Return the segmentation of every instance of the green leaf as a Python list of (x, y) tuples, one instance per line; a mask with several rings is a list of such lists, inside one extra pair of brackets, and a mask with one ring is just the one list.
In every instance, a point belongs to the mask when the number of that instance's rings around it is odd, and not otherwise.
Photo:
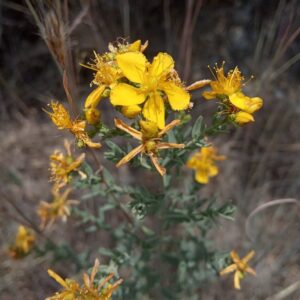
[(201, 116), (200, 115), (196, 121), (195, 121), (192, 131), (192, 138), (196, 141), (202, 136), (204, 128), (203, 121), (203, 117)]
[(106, 168), (103, 168), (103, 176), (106, 183), (107, 181), (108, 185), (113, 185), (114, 183), (114, 179), (110, 173)]
[(168, 174), (167, 174), (163, 176), (163, 184), (165, 189), (169, 187), (172, 179), (172, 176)]
[(219, 215), (225, 218), (233, 221), (234, 219), (234, 217), (233, 216), (236, 210), (236, 206), (235, 206), (232, 204), (224, 204), (219, 210)]

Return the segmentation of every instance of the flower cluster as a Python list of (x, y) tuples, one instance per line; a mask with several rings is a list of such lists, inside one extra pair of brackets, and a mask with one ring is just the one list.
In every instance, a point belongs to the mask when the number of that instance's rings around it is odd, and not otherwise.
[[(92, 142), (86, 127), (87, 123), (96, 128), (101, 122), (101, 113), (99, 109), (99, 104), (102, 98), (109, 98), (111, 104), (119, 112), (129, 119), (138, 120), (134, 124), (139, 124), (139, 128), (130, 129), (129, 133), (135, 130), (140, 132), (145, 131), (142, 124), (148, 124), (163, 132), (167, 132), (165, 122), (168, 115), (173, 111), (182, 111), (192, 108), (190, 91), (204, 87), (209, 84), (212, 90), (203, 93), (204, 99), (211, 99), (216, 98), (220, 100), (221, 108), (218, 114), (238, 124), (244, 124), (254, 120), (253, 113), (262, 107), (263, 102), (261, 98), (257, 97), (250, 98), (242, 92), (244, 78), (238, 68), (229, 71), (227, 75), (224, 74), (224, 63), (220, 68), (215, 66), (215, 80), (199, 80), (187, 86), (182, 82), (175, 68), (175, 63), (172, 57), (167, 53), (160, 52), (150, 62), (144, 54), (149, 42), (143, 43), (139, 40), (132, 43), (122, 40), (114, 44), (109, 44), (109, 51), (102, 54), (94, 53), (95, 57), (91, 63), (83, 66), (94, 71), (92, 84), (97, 86), (86, 98), (82, 115), (73, 120), (68, 112), (61, 103), (55, 102), (50, 103), (53, 112), (48, 112), (55, 125), (60, 129), (67, 129), (76, 137), (78, 146), (87, 146), (93, 148), (99, 148), (102, 144)], [(165, 174), (165, 170), (159, 163), (159, 151), (161, 147), (149, 150), (149, 141), (139, 134), (138, 140), (142, 140), (142, 144), (131, 152), (119, 162), (117, 166), (122, 165), (139, 153), (146, 153), (150, 158), (161, 176)], [(217, 174), (217, 168), (209, 167), (210, 171), (197, 172), (197, 182), (208, 183), (208, 178)], [(118, 120), (114, 124), (121, 130), (129, 126)], [(199, 170), (205, 167), (196, 167), (194, 158), (188, 165)], [(162, 135), (156, 136), (151, 137), (151, 142), (162, 138)], [(163, 148), (181, 148), (185, 145), (165, 147)], [(145, 142), (147, 140), (147, 148)]]
[(253, 113), (261, 108), (263, 104), (263, 100), (259, 97), (255, 97), (251, 98), (245, 95), (242, 91), (243, 82), (244, 78), (241, 73), (237, 66), (235, 69), (229, 71), (226, 76), (224, 73), (224, 63), (220, 68), (216, 66), (214, 69), (215, 73), (211, 72), (215, 75), (215, 80), (210, 82), (211, 91), (207, 91), (203, 93), (203, 97), (208, 100), (216, 98), (220, 100), (222, 105), (221, 111), (220, 113), (225, 115), (231, 119), (236, 123), (241, 125), (250, 122), (254, 121)]
[(96, 259), (92, 270), (90, 276), (86, 273), (84, 273), (83, 278), (83, 283), (81, 286), (76, 280), (70, 279), (64, 279), (62, 278), (52, 270), (48, 270), (48, 274), (60, 284), (64, 289), (56, 293), (52, 296), (45, 299), (47, 300), (63, 300), (67, 299), (74, 300), (80, 299), (81, 300), (110, 300), (113, 293), (119, 286), (124, 280), (120, 279), (111, 285), (109, 282), (115, 274), (112, 273), (100, 281), (96, 282), (95, 278), (99, 269), (99, 261), (100, 260)]
[(83, 153), (77, 157), (74, 157), (71, 150), (71, 145), (69, 141), (65, 139), (64, 144), (66, 152), (64, 153), (56, 149), (53, 154), (50, 155), (50, 174), (51, 172), (50, 181), (54, 182), (52, 189), (52, 194), (53, 198), (51, 202), (41, 201), (37, 209), (37, 213), (40, 219), (40, 228), (43, 229), (47, 226), (51, 226), (57, 219), (61, 219), (65, 222), (70, 214), (71, 205), (79, 204), (79, 201), (73, 200), (68, 199), (71, 192), (71, 188), (66, 188), (63, 192), (62, 189), (71, 182), (72, 174), (76, 173), (80, 175), (84, 179), (85, 174), (81, 172), (79, 168), (82, 164), (85, 158), (85, 154)]
[[(186, 87), (179, 77), (175, 69), (174, 59), (168, 53), (158, 53), (150, 63), (143, 53), (148, 45), (138, 40), (130, 44), (123, 40), (115, 45), (109, 44), (109, 51), (102, 54), (95, 53), (95, 59), (89, 64), (84, 66), (94, 71), (94, 78), (91, 83), (97, 86), (87, 97), (84, 104), (83, 116), (73, 120), (62, 104), (55, 102), (50, 103), (53, 112), (48, 112), (55, 125), (60, 129), (66, 129), (76, 136), (79, 145), (95, 148), (99, 148), (101, 144), (92, 142), (86, 129), (86, 123), (96, 127), (101, 121), (101, 113), (98, 107), (101, 99), (108, 98), (113, 107), (129, 119), (137, 119), (140, 131), (129, 126), (118, 119), (115, 122), (116, 127), (129, 133), (141, 141), (141, 145), (130, 153), (119, 162), (117, 166), (121, 166), (139, 153), (145, 153), (149, 156), (155, 167), (161, 175), (165, 175), (165, 169), (160, 165), (158, 150), (172, 148), (184, 148), (183, 144), (166, 143), (162, 141), (162, 136), (180, 122), (177, 120), (172, 121), (169, 125), (165, 126), (165, 120), (168, 112), (186, 110), (192, 106), (190, 102), (191, 98), (190, 91), (201, 88), (210, 83), (210, 80), (200, 80)], [(66, 182), (67, 177), (65, 176), (62, 182)], [(130, 133), (135, 132), (135, 136)]]
[(35, 237), (31, 231), (29, 229), (22, 225), (20, 225), (17, 232), (14, 243), (10, 246), (9, 250), (9, 254), (12, 258), (17, 259), (21, 258), (29, 254), (33, 246), (35, 241)]

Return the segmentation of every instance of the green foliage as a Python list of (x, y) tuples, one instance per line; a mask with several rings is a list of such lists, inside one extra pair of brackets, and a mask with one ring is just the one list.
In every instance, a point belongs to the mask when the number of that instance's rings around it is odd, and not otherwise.
[[(211, 127), (206, 127), (202, 116), (198, 117), (193, 126), (188, 125), (192, 116), (181, 112), (178, 116), (181, 120), (181, 125), (173, 129), (164, 139), (171, 143), (183, 143), (187, 146), (183, 149), (170, 149), (159, 152), (160, 162), (168, 171), (156, 188), (132, 185), (121, 186), (106, 168), (94, 171), (92, 166), (87, 163), (82, 164), (81, 170), (86, 177), (73, 179), (72, 185), (82, 193), (82, 205), (72, 209), (72, 214), (76, 217), (77, 225), (85, 230), (88, 234), (105, 232), (108, 239), (107, 243), (101, 243), (101, 248), (89, 250), (109, 262), (100, 271), (107, 275), (111, 271), (125, 280), (115, 294), (112, 299), (201, 299), (201, 289), (206, 282), (217, 276), (218, 271), (226, 265), (227, 254), (219, 253), (214, 249), (212, 239), (208, 237), (208, 233), (216, 226), (221, 218), (232, 220), (236, 208), (230, 203), (220, 203), (214, 198), (203, 198), (200, 193), (202, 185), (194, 181), (191, 176), (187, 176), (184, 166), (191, 152), (207, 144), (205, 137), (219, 133), (224, 131), (225, 125), (222, 120), (214, 119)], [(118, 146), (112, 139), (120, 135), (119, 130), (110, 130), (101, 125), (96, 130), (105, 139), (106, 149), (104, 155), (106, 159), (115, 163), (133, 148), (129, 144), (126, 148)], [(133, 166), (155, 171), (146, 155), (142, 158), (138, 156), (129, 163)], [(55, 249), (55, 259), (65, 260), (67, 256), (74, 257), (67, 247), (62, 246)], [(85, 252), (77, 256), (76, 264), (78, 268), (88, 264), (90, 252)], [(95, 210), (86, 209), (89, 203), (97, 206)], [(47, 246), (49, 251), (53, 251), (53, 247)], [(48, 251), (44, 249), (41, 254)]]

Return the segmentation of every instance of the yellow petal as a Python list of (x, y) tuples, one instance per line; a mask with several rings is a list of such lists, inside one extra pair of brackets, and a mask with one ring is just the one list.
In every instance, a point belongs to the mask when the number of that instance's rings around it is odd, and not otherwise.
[(146, 48), (147, 48), (149, 43), (148, 42), (147, 40), (143, 45), (141, 45), (140, 51), (143, 52), (144, 52)]
[(164, 142), (160, 142), (156, 144), (156, 149), (160, 150), (165, 149), (169, 149), (173, 148), (180, 149), (184, 148), (185, 146), (184, 144), (170, 143)]
[(256, 276), (256, 274), (255, 270), (250, 267), (248, 267), (245, 269), (245, 273), (246, 272), (255, 276)]
[(102, 94), (105, 89), (105, 87), (106, 86), (102, 85), (92, 91), (87, 98), (85, 102), (84, 106), (87, 110), (87, 108), (96, 107), (101, 99)]
[(150, 158), (157, 171), (158, 171), (161, 176), (164, 176), (166, 172), (166, 169), (159, 164), (158, 158), (155, 154), (151, 153), (149, 153)]
[(219, 172), (218, 167), (214, 165), (210, 165), (209, 170), (209, 176), (211, 177), (216, 176)]
[(119, 279), (118, 281), (114, 283), (111, 287), (111, 290), (112, 292), (116, 290), (118, 287), (123, 281), (123, 279)]
[(229, 96), (229, 99), (232, 104), (236, 107), (242, 110), (251, 114), (261, 108), (263, 104), (263, 100), (262, 99), (258, 97), (254, 97), (252, 98), (248, 97), (241, 92), (237, 92)]
[(231, 258), (234, 263), (239, 263), (240, 262), (240, 258), (236, 251), (235, 252), (234, 250), (230, 252), (230, 254)]
[(230, 265), (224, 269), (220, 272), (220, 275), (223, 276), (236, 270), (237, 268), (236, 264), (232, 264)]
[(115, 107), (115, 105), (128, 106), (140, 104), (144, 102), (146, 98), (146, 97), (139, 89), (132, 86), (124, 83), (121, 83), (117, 85), (111, 90), (110, 98), (111, 102)]
[(143, 109), (143, 114), (146, 119), (156, 123), (159, 128), (159, 129), (163, 129), (165, 126), (165, 111), (164, 102), (160, 95), (157, 93), (153, 93), (146, 102)]
[(90, 279), (88, 275), (89, 274), (84, 273), (83, 276), (83, 281), (85, 286), (89, 288), (91, 288), (91, 284)]
[(203, 92), (202, 95), (206, 100), (210, 100), (216, 98), (216, 93), (213, 91), (205, 91), (207, 92)]
[(246, 112), (241, 111), (235, 114), (235, 117), (234, 121), (239, 124), (245, 124), (249, 122), (254, 122), (254, 117), (250, 114)]
[(203, 87), (211, 83), (211, 80), (205, 79), (204, 80), (200, 80), (195, 82), (187, 87), (186, 86), (186, 90), (191, 91), (191, 90), (195, 90)]
[(160, 53), (155, 57), (154, 57), (153, 61), (149, 69), (149, 72), (150, 76), (157, 77), (159, 78), (160, 77), (169, 73), (174, 67), (174, 61), (172, 57), (169, 54), (165, 53)]
[(93, 284), (96, 275), (99, 269), (100, 263), (99, 259), (95, 259), (95, 261), (91, 274), (90, 279), (91, 277), (91, 281)]
[(141, 40), (136, 40), (136, 41), (130, 44), (128, 48), (129, 51), (139, 51), (141, 47)]
[(182, 122), (178, 119), (174, 120), (167, 125), (159, 132), (158, 136), (160, 137), (162, 136), (172, 129), (176, 126), (180, 124)]
[(109, 275), (104, 278), (98, 287), (98, 289), (99, 289), (104, 286), (105, 286), (105, 285), (108, 281), (114, 277), (114, 275), (115, 274), (111, 273)]
[(118, 54), (116, 58), (118, 65), (122, 72), (129, 80), (133, 82), (140, 83), (143, 81), (144, 75), (146, 68), (147, 60), (145, 56), (140, 52), (125, 52), (127, 53)]
[(115, 122), (115, 126), (120, 129), (126, 132), (135, 138), (139, 140), (142, 140), (142, 133), (131, 127), (125, 123), (121, 120), (119, 119), (115, 119), (114, 122)]
[(187, 162), (186, 165), (188, 168), (195, 169), (197, 164), (197, 159), (195, 157), (191, 157)]
[(21, 237), (25, 237), (26, 236), (28, 232), (26, 228), (22, 225), (21, 224), (18, 228), (18, 231), (17, 235)]
[(171, 82), (164, 82), (160, 87), (166, 94), (168, 98), (170, 105), (173, 110), (183, 110), (188, 108), (190, 101), (190, 94), (181, 87), (177, 86), (175, 83)]
[(137, 155), (143, 151), (144, 146), (142, 145), (139, 146), (135, 148), (131, 151), (118, 162), (116, 166), (119, 167), (125, 164), (135, 157)]
[(262, 98), (258, 97), (252, 97), (254, 98), (250, 98), (250, 102), (251, 102), (247, 110), (247, 112), (252, 113), (258, 110), (263, 106), (263, 102)]
[(234, 285), (235, 289), (241, 289), (240, 282), (241, 277), (241, 273), (238, 271), (236, 271), (234, 275)]
[(242, 260), (244, 263), (248, 263), (254, 256), (255, 255), (255, 251), (253, 250), (249, 252)]
[(203, 184), (207, 184), (209, 181), (209, 177), (207, 172), (202, 170), (197, 170), (195, 174), (195, 180), (200, 183)]
[(245, 110), (247, 107), (245, 102), (246, 102), (247, 95), (246, 97), (242, 92), (238, 92), (229, 96), (229, 99), (232, 104), (236, 107), (242, 110)]
[(123, 106), (121, 110), (122, 114), (126, 117), (130, 119), (133, 119), (134, 118), (141, 112), (142, 108), (140, 106), (136, 105), (133, 105), (129, 106)]
[(63, 280), (60, 276), (50, 269), (48, 269), (48, 273), (50, 277), (51, 277), (55, 280), (62, 286), (66, 288), (67, 288), (67, 284), (66, 284), (65, 280)]

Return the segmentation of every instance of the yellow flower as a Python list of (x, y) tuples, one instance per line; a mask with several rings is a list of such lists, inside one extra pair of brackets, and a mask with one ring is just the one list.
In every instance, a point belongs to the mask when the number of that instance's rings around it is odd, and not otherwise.
[(123, 282), (122, 278), (113, 284), (108, 283), (112, 278), (115, 275), (112, 273), (102, 280), (100, 284), (95, 284), (95, 277), (98, 271), (99, 267), (99, 260), (96, 258), (95, 263), (90, 276), (84, 272), (83, 279), (84, 284), (81, 286), (74, 280), (68, 279), (64, 280), (57, 274), (51, 270), (48, 270), (48, 274), (60, 284), (64, 289), (61, 291), (56, 293), (54, 296), (46, 298), (46, 300), (110, 300), (113, 293), (119, 286)]
[(236, 123), (241, 125), (250, 122), (254, 121), (252, 114), (261, 108), (263, 104), (263, 100), (261, 98), (257, 97), (250, 98), (243, 94), (242, 90), (243, 82), (244, 78), (241, 73), (237, 66), (234, 70), (230, 70), (226, 76), (224, 73), (224, 63), (221, 68), (215, 67), (215, 80), (210, 83), (212, 91), (208, 91), (203, 93), (203, 97), (208, 100), (216, 98), (220, 99), (227, 109), (221, 113), (229, 114)]
[(98, 143), (95, 143), (91, 141), (86, 131), (85, 132), (86, 123), (85, 121), (79, 120), (71, 120), (69, 113), (64, 107), (61, 103), (52, 101), (50, 105), (51, 108), (53, 112), (50, 112), (46, 111), (50, 116), (53, 122), (57, 127), (59, 130), (65, 129), (69, 130), (76, 138), (78, 141), (80, 145), (86, 145), (91, 148), (100, 148), (102, 144)]
[(66, 151), (66, 155), (56, 149), (50, 157), (50, 168), (51, 176), (50, 180), (55, 182), (55, 187), (58, 189), (66, 185), (69, 181), (69, 176), (71, 172), (77, 171), (79, 167), (83, 163), (85, 156), (84, 152), (80, 156), (76, 158), (72, 155), (69, 141), (65, 140), (64, 144)]
[(165, 128), (160, 131), (156, 123), (149, 121), (140, 121), (141, 132), (129, 126), (119, 119), (115, 119), (115, 126), (120, 129), (126, 132), (138, 140), (139, 140), (141, 144), (130, 152), (118, 162), (117, 167), (119, 167), (127, 163), (137, 155), (141, 153), (147, 154), (150, 158), (153, 164), (159, 173), (163, 176), (166, 171), (159, 163), (158, 158), (158, 150), (173, 148), (179, 149), (184, 148), (184, 144), (168, 143), (160, 141), (164, 134), (171, 130), (176, 125), (180, 124), (180, 120), (175, 120), (168, 124)]
[(226, 159), (226, 157), (221, 155), (217, 155), (217, 150), (215, 147), (211, 146), (209, 147), (203, 147), (188, 160), (187, 165), (190, 168), (195, 170), (195, 180), (200, 183), (205, 184), (209, 182), (210, 177), (216, 176), (218, 174), (219, 170), (217, 166), (215, 165), (215, 161), (222, 160)]
[(30, 251), (35, 241), (35, 236), (31, 233), (29, 229), (24, 226), (20, 225), (17, 232), (14, 244), (10, 246), (9, 250), (9, 254), (11, 257), (16, 259), (21, 258), (27, 255)]
[(103, 86), (100, 86), (90, 93), (85, 102), (84, 108), (85, 112), (85, 116), (88, 123), (92, 125), (96, 125), (100, 120), (101, 114), (97, 107), (101, 99), (103, 92), (105, 89), (105, 85), (101, 85)]
[(79, 201), (73, 200), (69, 200), (68, 197), (71, 191), (71, 189), (66, 189), (61, 195), (60, 191), (54, 188), (52, 191), (53, 198), (52, 202), (49, 203), (44, 201), (41, 201), (37, 211), (41, 221), (41, 228), (45, 228), (47, 225), (51, 226), (55, 221), (56, 219), (60, 218), (65, 222), (70, 214), (70, 205), (74, 205), (79, 203)]
[(95, 53), (94, 52), (95, 58), (94, 63), (90, 64), (90, 66), (85, 66), (95, 71), (93, 83), (99, 86), (100, 87), (104, 86), (106, 88), (113, 86), (122, 76), (121, 70), (118, 67), (114, 58), (115, 55), (108, 55), (106, 54), (102, 55)]
[(205, 92), (203, 93), (203, 97), (208, 100), (224, 96), (229, 96), (235, 93), (240, 91), (242, 87), (242, 82), (244, 78), (238, 68), (239, 67), (235, 67), (235, 69), (228, 72), (227, 77), (224, 73), (224, 62), (220, 68), (217, 67), (217, 65), (214, 69), (215, 73), (215, 78), (216, 80), (210, 82), (210, 85), (212, 89), (212, 91)]
[(170, 105), (173, 110), (183, 110), (188, 108), (190, 101), (190, 95), (178, 82), (170, 79), (170, 74), (174, 67), (174, 62), (171, 56), (166, 53), (160, 53), (154, 58), (152, 63), (150, 64), (142, 53), (138, 52), (119, 53), (116, 57), (117, 63), (122, 72), (127, 79), (132, 82), (138, 87), (125, 83), (120, 83), (113, 87), (110, 96), (111, 103), (116, 106), (118, 105), (123, 106), (139, 105), (144, 103), (143, 110), (143, 115), (148, 120), (156, 123), (161, 130), (165, 127), (165, 106), (164, 99), (168, 100)]
[(245, 274), (248, 273), (256, 276), (256, 272), (250, 267), (249, 268), (248, 262), (252, 259), (255, 254), (255, 252), (253, 251), (249, 252), (245, 257), (241, 259), (235, 251), (231, 251), (230, 255), (233, 262), (234, 263), (230, 265), (220, 272), (221, 277), (222, 276), (229, 273), (234, 272), (235, 272), (234, 277), (234, 285), (235, 289), (241, 289), (240, 282), (240, 280), (244, 278)]
[(95, 71), (93, 83), (99, 87), (93, 90), (87, 98), (85, 102), (85, 113), (86, 119), (89, 124), (94, 125), (98, 123), (100, 119), (100, 112), (96, 107), (103, 96), (108, 96), (109, 92), (109, 89), (116, 85), (118, 81), (123, 75), (121, 70), (118, 66), (116, 60), (116, 55), (120, 53), (140, 51), (142, 52), (147, 48), (148, 42), (142, 45), (140, 39), (130, 44), (125, 41), (121, 42), (117, 42), (116, 46), (110, 43), (109, 48), (110, 52), (107, 52), (102, 55), (98, 54), (94, 52), (95, 57), (94, 62), (88, 65), (81, 65), (87, 68), (91, 69)]

